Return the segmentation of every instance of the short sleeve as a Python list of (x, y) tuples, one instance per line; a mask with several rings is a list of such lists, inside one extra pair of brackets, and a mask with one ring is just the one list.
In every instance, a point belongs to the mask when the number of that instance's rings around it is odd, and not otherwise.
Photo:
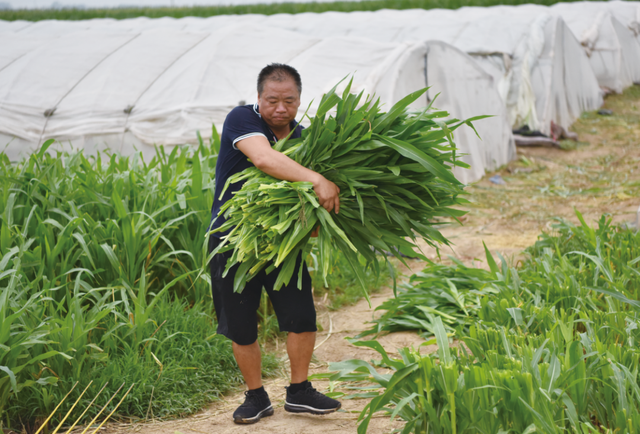
[(232, 145), (233, 149), (237, 150), (236, 143), (247, 138), (255, 136), (262, 136), (266, 138), (263, 129), (261, 117), (253, 112), (252, 108), (245, 106), (237, 107), (230, 112), (226, 119), (223, 127), (223, 131)]

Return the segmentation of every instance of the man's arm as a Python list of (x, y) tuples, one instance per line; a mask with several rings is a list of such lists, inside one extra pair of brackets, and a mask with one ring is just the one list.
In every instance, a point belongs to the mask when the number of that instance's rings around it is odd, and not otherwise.
[(335, 209), (336, 215), (339, 211), (339, 195), (340, 189), (332, 182), (328, 180), (318, 173), (306, 168), (285, 155), (273, 149), (267, 139), (263, 136), (254, 136), (240, 141), (235, 144), (238, 149), (249, 158), (258, 169), (273, 177), (283, 180), (295, 182), (309, 182), (313, 183), (314, 190), (318, 197), (320, 205), (324, 207), (329, 212)]

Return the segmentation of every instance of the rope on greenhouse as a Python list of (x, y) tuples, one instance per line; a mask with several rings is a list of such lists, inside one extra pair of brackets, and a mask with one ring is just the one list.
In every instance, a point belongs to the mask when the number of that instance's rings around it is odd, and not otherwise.
[(23, 53), (23, 54), (14, 59), (9, 62), (4, 66), (0, 68), (0, 72), (2, 71), (29, 53)]
[(53, 106), (45, 111), (45, 117), (46, 119), (44, 124), (39, 138), (38, 143), (42, 143), (42, 141), (48, 122), (49, 118), (53, 115), (57, 107), (64, 99), (67, 96), (92, 72), (107, 59), (122, 48), (138, 37), (142, 33), (138, 33), (106, 55), (84, 74)]
[(205, 40), (210, 37), (211, 37), (211, 33), (208, 33), (201, 39), (190, 47), (177, 57), (163, 70), (155, 77), (145, 89), (141, 92), (133, 103), (124, 109), (126, 114), (125, 122), (124, 122), (120, 152), (121, 152), (124, 145), (125, 136), (129, 117), (133, 109), (140, 99), (166, 71), (170, 69), (174, 64), (189, 52)]

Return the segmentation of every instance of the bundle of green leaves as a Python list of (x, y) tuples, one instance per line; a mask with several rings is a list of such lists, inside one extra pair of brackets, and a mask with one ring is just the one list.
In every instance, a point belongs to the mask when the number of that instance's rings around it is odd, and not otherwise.
[[(340, 214), (328, 213), (318, 202), (311, 183), (280, 181), (252, 167), (230, 178), (226, 186), (244, 179), (244, 185), (221, 209), (228, 219), (217, 231), (232, 230), (215, 252), (233, 250), (225, 271), (239, 263), (233, 290), (241, 292), (247, 282), (263, 269), (270, 272), (279, 267), (276, 290), (293, 277), (299, 255), (306, 256), (313, 245), (308, 242), (314, 229), (321, 226), (316, 242), (322, 265), (321, 275), (326, 279), (332, 253), (339, 250), (343, 253), (364, 288), (364, 271), (369, 267), (380, 273), (376, 253), (390, 252), (404, 262), (402, 254), (413, 256), (418, 237), (430, 245), (448, 244), (448, 240), (434, 227), (433, 221), (436, 216), (458, 217), (465, 213), (452, 207), (467, 202), (462, 196), (464, 186), (452, 174), (453, 166), (468, 167), (457, 159), (452, 132), (462, 124), (472, 126), (471, 122), (483, 116), (462, 121), (451, 119), (446, 111), (432, 110), (430, 106), (418, 112), (410, 111), (407, 107), (422, 95), (426, 89), (409, 94), (386, 112), (381, 112), (379, 101), (350, 93), (351, 82), (340, 97), (334, 89), (324, 95), (309, 128), (304, 129), (300, 139), (281, 140), (273, 147), (302, 165), (321, 174), (340, 188)], [(301, 281), (301, 275), (298, 271), (298, 287)]]

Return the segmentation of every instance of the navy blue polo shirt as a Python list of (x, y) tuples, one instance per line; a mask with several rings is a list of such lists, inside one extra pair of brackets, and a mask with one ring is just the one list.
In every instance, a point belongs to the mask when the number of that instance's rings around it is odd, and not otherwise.
[[(253, 136), (264, 136), (273, 146), (277, 141), (276, 137), (259, 113), (258, 104), (235, 107), (228, 115), (223, 125), (220, 149), (216, 166), (215, 179), (215, 195), (212, 210), (212, 222), (211, 229), (215, 229), (221, 226), (226, 220), (223, 215), (218, 216), (221, 206), (232, 197), (233, 193), (241, 189), (244, 181), (232, 183), (221, 198), (220, 196), (229, 177), (254, 165), (235, 145), (240, 141)], [(294, 131), (290, 138), (292, 139), (301, 137), (302, 126), (294, 120), (290, 126)], [(213, 233), (210, 235), (218, 238), (227, 235), (229, 231)]]

